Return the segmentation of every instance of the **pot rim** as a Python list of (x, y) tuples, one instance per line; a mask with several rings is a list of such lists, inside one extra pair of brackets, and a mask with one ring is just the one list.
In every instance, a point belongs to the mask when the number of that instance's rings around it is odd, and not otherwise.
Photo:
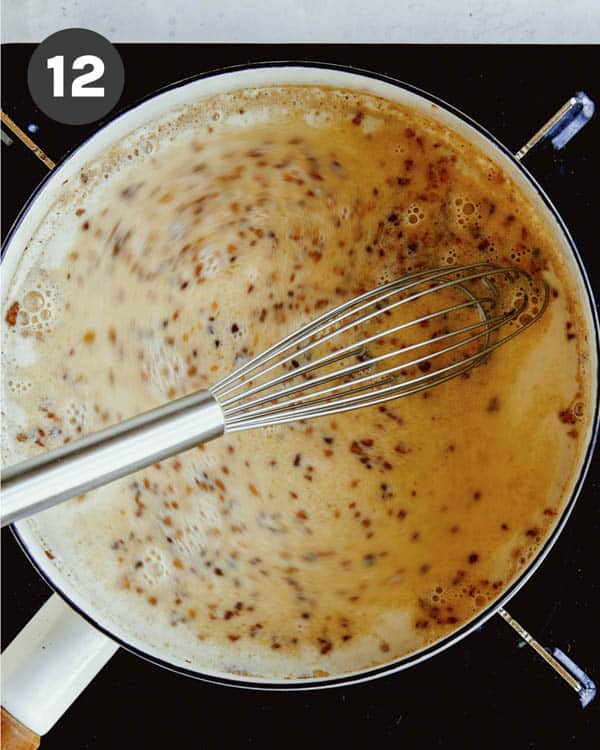
[[(562, 532), (580, 495), (590, 465), (600, 426), (600, 405), (596, 399), (589, 440), (573, 490), (554, 527), (532, 559), (497, 599), (459, 628), (428, 646), (386, 664), (334, 677), (306, 679), (275, 680), (227, 673), (204, 673), (145, 651), (101, 624), (57, 584), (36, 555), (27, 547), (27, 530), (19, 528), (23, 523), (11, 526), (15, 538), (34, 568), (51, 589), (93, 626), (130, 652), (165, 669), (213, 684), (259, 690), (276, 691), (314, 690), (361, 683), (402, 671), (444, 651), (481, 627), (520, 590), (539, 567)], [(457, 118), (486, 141), (495, 155), (498, 151), (511, 162), (549, 211), (573, 256), (590, 309), (595, 344), (592, 348), (597, 362), (600, 358), (600, 324), (591, 285), (585, 267), (574, 242), (558, 211), (540, 185), (509, 149), (484, 127), (457, 108), (438, 97), (413, 85), (383, 74), (347, 65), (309, 61), (278, 60), (238, 65), (215, 69), (176, 81), (154, 91), (103, 121), (95, 131), (63, 156), (52, 171), (45, 176), (27, 200), (10, 229), (2, 248), (2, 260), (7, 253), (15, 234), (50, 181), (88, 144), (100, 133), (120, 119), (159, 96), (205, 79), (254, 70), (301, 69), (328, 70), (369, 81), (376, 81), (407, 91)], [(273, 80), (272, 85), (286, 85)]]

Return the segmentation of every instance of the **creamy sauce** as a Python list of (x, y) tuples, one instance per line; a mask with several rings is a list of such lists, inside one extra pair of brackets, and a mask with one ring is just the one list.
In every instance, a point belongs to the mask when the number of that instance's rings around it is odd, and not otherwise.
[(541, 320), (465, 378), (395, 403), (300, 424), (227, 436), (38, 516), (36, 523), (53, 565), (68, 571), (80, 593), (120, 629), (199, 668), (277, 678), (326, 676), (382, 664), (427, 645), (459, 627), (501, 593), (547, 535), (572, 488), (589, 427), (591, 385), (588, 344), (572, 280), (540, 216), (494, 163), (453, 133), (421, 115), (367, 95), (289, 87), (222, 96), (175, 115), (156, 133), (135, 134), (100, 163), (89, 165), (48, 216), (15, 275), (4, 312), (5, 453), (9, 461), (36, 454), (210, 384), (320, 312), (385, 281), (430, 266), (481, 261), (520, 266), (551, 284), (551, 304)]

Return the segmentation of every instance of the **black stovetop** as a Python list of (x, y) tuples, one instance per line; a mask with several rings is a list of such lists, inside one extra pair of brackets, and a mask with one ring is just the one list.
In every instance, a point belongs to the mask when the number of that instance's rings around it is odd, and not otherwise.
[[(529, 648), (520, 648), (514, 633), (497, 617), (480, 630), (447, 651), (406, 672), (359, 686), (307, 693), (259, 693), (210, 685), (159, 669), (121, 649), (43, 741), (43, 750), (70, 749), (216, 747), (319, 747), (494, 748), (507, 744), (518, 749), (584, 747), (600, 734), (600, 698), (582, 711), (574, 694)], [(468, 46), (178, 45), (117, 45), (125, 63), (125, 88), (118, 109), (172, 81), (228, 65), (271, 60), (309, 60), (342, 63), (384, 73), (426, 89), (471, 115), (515, 152), (572, 93), (583, 88), (600, 106), (599, 47)], [(569, 523), (540, 570), (510, 603), (509, 609), (544, 645), (559, 645), (600, 684), (599, 594), (600, 466), (593, 467)], [(527, 157), (527, 165), (557, 205), (583, 256), (598, 298), (600, 291), (600, 248), (597, 225), (600, 165), (600, 120), (598, 116), (560, 153), (543, 146)], [(2, 47), (2, 107), (21, 127), (38, 126), (33, 138), (56, 162), (98, 126), (64, 126), (51, 121), (35, 109), (26, 86), (26, 69), (34, 44)], [(3, 616), (2, 644), (4, 648), (50, 593), (17, 546), (8, 529), (2, 532)], [(3, 235), (47, 169), (19, 141), (2, 148), (2, 213)]]

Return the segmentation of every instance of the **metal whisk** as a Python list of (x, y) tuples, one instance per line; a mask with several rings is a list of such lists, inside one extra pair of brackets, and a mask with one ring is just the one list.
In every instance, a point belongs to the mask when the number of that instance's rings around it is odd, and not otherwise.
[(482, 263), (419, 271), (366, 292), (322, 314), (249, 361), (205, 391), (201, 390), (5, 470), (2, 475), (2, 526), (124, 476), (226, 433), (307, 419), (379, 404), (427, 389), (464, 374), (487, 360), (493, 351), (532, 325), (544, 312), (550, 295), (546, 282), (534, 280), (523, 270)]

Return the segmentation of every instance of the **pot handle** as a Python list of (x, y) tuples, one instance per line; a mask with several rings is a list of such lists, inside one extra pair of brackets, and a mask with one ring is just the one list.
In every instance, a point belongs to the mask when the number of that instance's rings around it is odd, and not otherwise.
[(521, 161), (533, 147), (542, 141), (550, 138), (554, 150), (560, 150), (590, 121), (595, 111), (595, 104), (585, 93), (580, 91), (571, 97), (529, 140), (515, 155), (516, 160)]
[(577, 694), (583, 709), (596, 697), (596, 686), (592, 679), (559, 648), (547, 648), (543, 646), (518, 622), (502, 607), (496, 612), (517, 632), (524, 642), (536, 651), (556, 673), (574, 689)]
[(118, 644), (90, 625), (54, 593), (2, 653), (2, 750), (32, 750), (39, 746), (39, 736), (47, 733), (118, 649)]
[[(554, 150), (561, 150), (589, 121), (595, 113), (595, 104), (585, 93), (580, 91), (570, 98), (528, 141), (514, 156), (520, 162), (538, 143), (550, 138)], [(516, 631), (526, 644), (533, 648), (577, 693), (582, 707), (586, 707), (596, 696), (596, 687), (592, 679), (559, 648), (545, 648), (519, 623), (502, 607), (497, 613)]]

